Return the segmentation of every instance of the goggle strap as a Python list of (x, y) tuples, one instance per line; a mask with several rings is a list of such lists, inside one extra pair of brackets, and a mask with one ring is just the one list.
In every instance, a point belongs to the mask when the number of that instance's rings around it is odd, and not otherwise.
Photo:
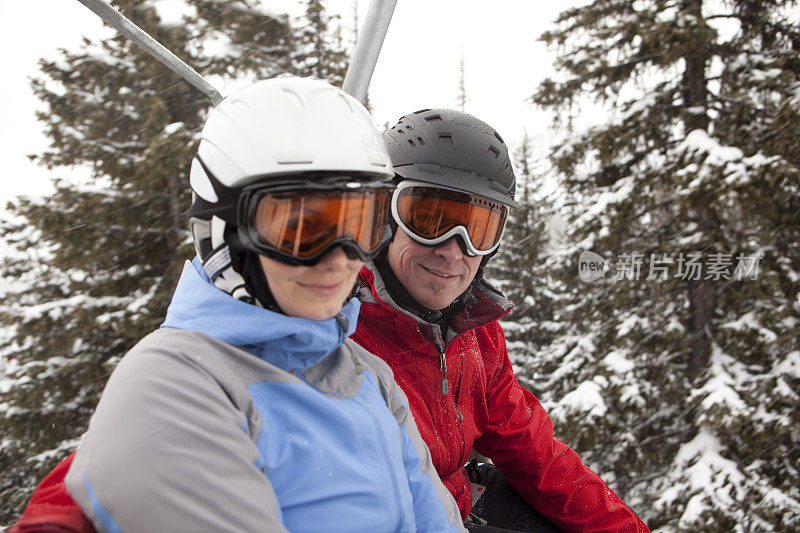
[(210, 280), (214, 281), (221, 272), (230, 266), (232, 262), (230, 252), (230, 247), (226, 244), (211, 253), (203, 262), (203, 267)]
[(255, 298), (250, 293), (244, 278), (241, 274), (234, 270), (231, 259), (229, 246), (226, 244), (214, 251), (202, 262), (204, 270), (215, 286), (235, 298), (261, 307), (261, 303)]

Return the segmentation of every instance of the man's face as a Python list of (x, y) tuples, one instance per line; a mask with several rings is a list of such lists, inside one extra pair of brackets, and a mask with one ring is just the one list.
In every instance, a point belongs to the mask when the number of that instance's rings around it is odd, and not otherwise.
[(448, 306), (470, 285), (481, 263), (482, 256), (471, 257), (463, 254), (454, 237), (439, 245), (433, 246), (423, 246), (412, 239), (399, 227), (388, 249), (387, 257), (390, 265), (398, 279), (413, 298), (420, 304), (428, 309), (439, 310)]

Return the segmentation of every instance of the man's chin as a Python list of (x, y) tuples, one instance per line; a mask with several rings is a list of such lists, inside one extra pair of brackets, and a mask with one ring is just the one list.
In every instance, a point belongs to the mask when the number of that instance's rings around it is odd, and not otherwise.
[(447, 292), (447, 288), (445, 285), (441, 284), (434, 284), (432, 289), (434, 294), (438, 297), (443, 295)]
[(443, 286), (434, 286), (436, 285), (427, 288), (424, 294), (416, 295), (411, 295), (419, 304), (428, 309), (433, 310), (440, 310), (446, 308), (455, 299), (449, 297), (447, 288)]

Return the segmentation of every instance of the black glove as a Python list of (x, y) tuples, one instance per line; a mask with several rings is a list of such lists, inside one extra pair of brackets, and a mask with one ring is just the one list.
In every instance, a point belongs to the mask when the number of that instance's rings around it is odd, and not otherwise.
[(561, 529), (538, 511), (520, 494), (509, 484), (500, 470), (488, 463), (478, 464), (474, 459), (466, 467), (469, 479), (474, 484), (485, 488), (473, 506), (471, 515), (474, 519), (464, 522), (470, 532), (476, 533), (480, 532), (487, 533), (506, 531), (542, 533), (560, 533)]

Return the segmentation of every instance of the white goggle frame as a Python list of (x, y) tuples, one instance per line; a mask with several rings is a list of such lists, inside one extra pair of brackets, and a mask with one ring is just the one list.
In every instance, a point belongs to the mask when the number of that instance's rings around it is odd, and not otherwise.
[(413, 187), (448, 190), (464, 194), (475, 194), (454, 188), (442, 186), (424, 182), (414, 181), (403, 181), (396, 188), (393, 193), (391, 201), (391, 211), (393, 219), (404, 232), (412, 239), (421, 244), (428, 246), (435, 246), (444, 242), (457, 235), (460, 236), (469, 256), (484, 256), (494, 252), (499, 246), (502, 241), (502, 237), (507, 224), (508, 213), (506, 213), (506, 218), (503, 224), (498, 241), (492, 248), (482, 251), (477, 249), (472, 242), (467, 230), (463, 225), (459, 225), (453, 228), (441, 236), (434, 239), (427, 239), (418, 235), (405, 225), (400, 218), (397, 207), (400, 192), (405, 189)]

